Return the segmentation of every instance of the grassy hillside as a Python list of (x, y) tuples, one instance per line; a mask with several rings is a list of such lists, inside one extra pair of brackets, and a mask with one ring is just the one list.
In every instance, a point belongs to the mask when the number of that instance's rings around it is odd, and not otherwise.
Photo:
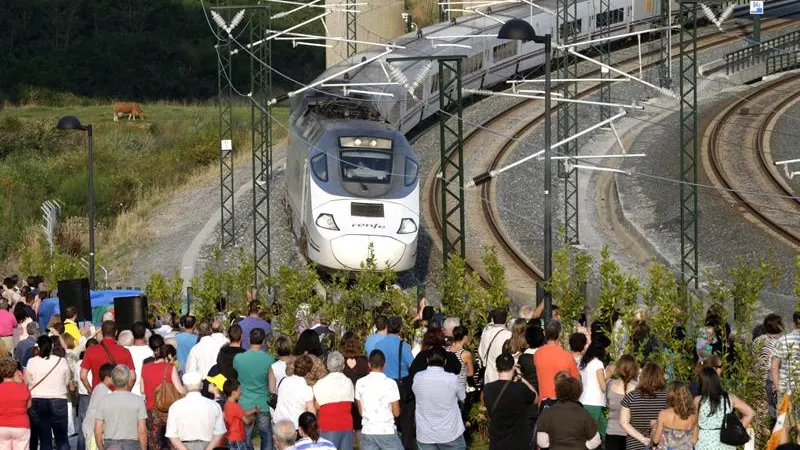
[[(54, 130), (58, 117), (75, 114), (85, 124), (93, 124), (95, 151), (95, 203), (98, 222), (98, 250), (105, 247), (103, 253), (116, 260), (124, 257), (125, 251), (142, 238), (148, 214), (176, 188), (208, 176), (218, 167), (219, 145), (217, 109), (214, 105), (184, 105), (156, 103), (143, 105), (147, 120), (132, 122), (123, 119), (118, 123), (113, 122), (110, 104), (66, 108), (29, 106), (6, 108), (0, 112), (0, 221), (3, 231), (0, 235), (0, 271), (26, 270), (20, 256), (43, 258), (40, 204), (52, 198), (62, 203), (62, 229), (58, 239), (62, 254), (84, 255), (87, 206), (87, 168), (85, 133)], [(238, 157), (246, 157), (250, 151), (250, 108), (243, 105), (234, 109), (234, 147)], [(285, 125), (287, 117), (286, 108), (275, 108), (275, 120)], [(286, 133), (282, 125), (273, 126), (276, 141), (283, 139)]]

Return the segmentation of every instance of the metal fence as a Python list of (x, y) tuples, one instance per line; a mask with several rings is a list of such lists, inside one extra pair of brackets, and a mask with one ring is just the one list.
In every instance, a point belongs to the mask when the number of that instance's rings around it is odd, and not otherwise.
[(783, 53), (767, 57), (765, 60), (766, 70), (767, 75), (774, 74), (782, 71), (794, 69), (800, 66), (800, 52), (793, 52), (791, 53)]
[(726, 67), (726, 74), (728, 75), (743, 70), (767, 60), (770, 57), (779, 57), (800, 50), (800, 29), (768, 40), (756, 45), (752, 45), (725, 55)]

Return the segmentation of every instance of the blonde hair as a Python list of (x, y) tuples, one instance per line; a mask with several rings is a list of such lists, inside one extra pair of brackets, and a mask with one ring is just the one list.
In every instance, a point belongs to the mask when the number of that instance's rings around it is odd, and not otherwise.
[(513, 355), (525, 351), (528, 347), (525, 337), (527, 326), (527, 320), (523, 319), (516, 319), (511, 328), (512, 335), (508, 344), (508, 351)]
[(684, 383), (678, 381), (671, 383), (667, 391), (667, 408), (672, 408), (677, 415), (683, 420), (687, 420), (690, 417), (695, 414), (695, 409), (692, 396), (689, 390)]

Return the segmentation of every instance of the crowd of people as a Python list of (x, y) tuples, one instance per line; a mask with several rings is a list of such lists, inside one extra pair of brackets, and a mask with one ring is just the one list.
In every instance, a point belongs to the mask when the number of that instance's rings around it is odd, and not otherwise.
[[(12, 277), (5, 279), (0, 306), (0, 450), (152, 450), (254, 450), (359, 449), (368, 450), (465, 450), (481, 429), (472, 410), (484, 408), (490, 449), (629, 450), (660, 448), (671, 450), (722, 450), (731, 448), (723, 435), (734, 410), (743, 428), (753, 420), (753, 408), (731, 392), (725, 392), (722, 376), (734, 347), (723, 319), (710, 313), (704, 334), (696, 343), (698, 366), (695, 380), (673, 380), (668, 370), (646, 357), (659, 346), (646, 331), (646, 317), (639, 317), (628, 333), (620, 324), (577, 324), (576, 332), (565, 337), (556, 309), (551, 320), (542, 321), (542, 308), (523, 307), (512, 321), (504, 308), (489, 312), (490, 323), (482, 330), (468, 330), (458, 320), (423, 304), (416, 316), (407, 318), (375, 311), (373, 333), (363, 337), (347, 331), (338, 336), (325, 321), (317, 321), (295, 335), (278, 335), (258, 301), (251, 302), (247, 316), (231, 321), (166, 314), (118, 331), (115, 321), (104, 321), (97, 330), (90, 324), (79, 324), (77, 310), (69, 306), (40, 330), (37, 307), (46, 286), (37, 279), (26, 280), (20, 288)], [(800, 366), (800, 313), (794, 313), (794, 331), (785, 332), (781, 317), (770, 313), (756, 332), (759, 367), (772, 418), (778, 416), (778, 399), (795, 388), (792, 375)], [(623, 330), (612, 341), (631, 340), (636, 351), (616, 356), (608, 333)], [(416, 331), (412, 337), (403, 334), (405, 321), (413, 321)]]

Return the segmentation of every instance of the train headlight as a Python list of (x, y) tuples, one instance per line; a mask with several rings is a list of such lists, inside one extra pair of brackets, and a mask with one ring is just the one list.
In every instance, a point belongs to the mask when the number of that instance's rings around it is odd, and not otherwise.
[(397, 232), (399, 234), (408, 234), (413, 233), (417, 231), (417, 226), (414, 220), (410, 218), (404, 218), (401, 222), (400, 226)]
[(338, 231), (339, 229), (332, 215), (324, 213), (318, 216), (315, 222), (318, 227), (331, 230)]

